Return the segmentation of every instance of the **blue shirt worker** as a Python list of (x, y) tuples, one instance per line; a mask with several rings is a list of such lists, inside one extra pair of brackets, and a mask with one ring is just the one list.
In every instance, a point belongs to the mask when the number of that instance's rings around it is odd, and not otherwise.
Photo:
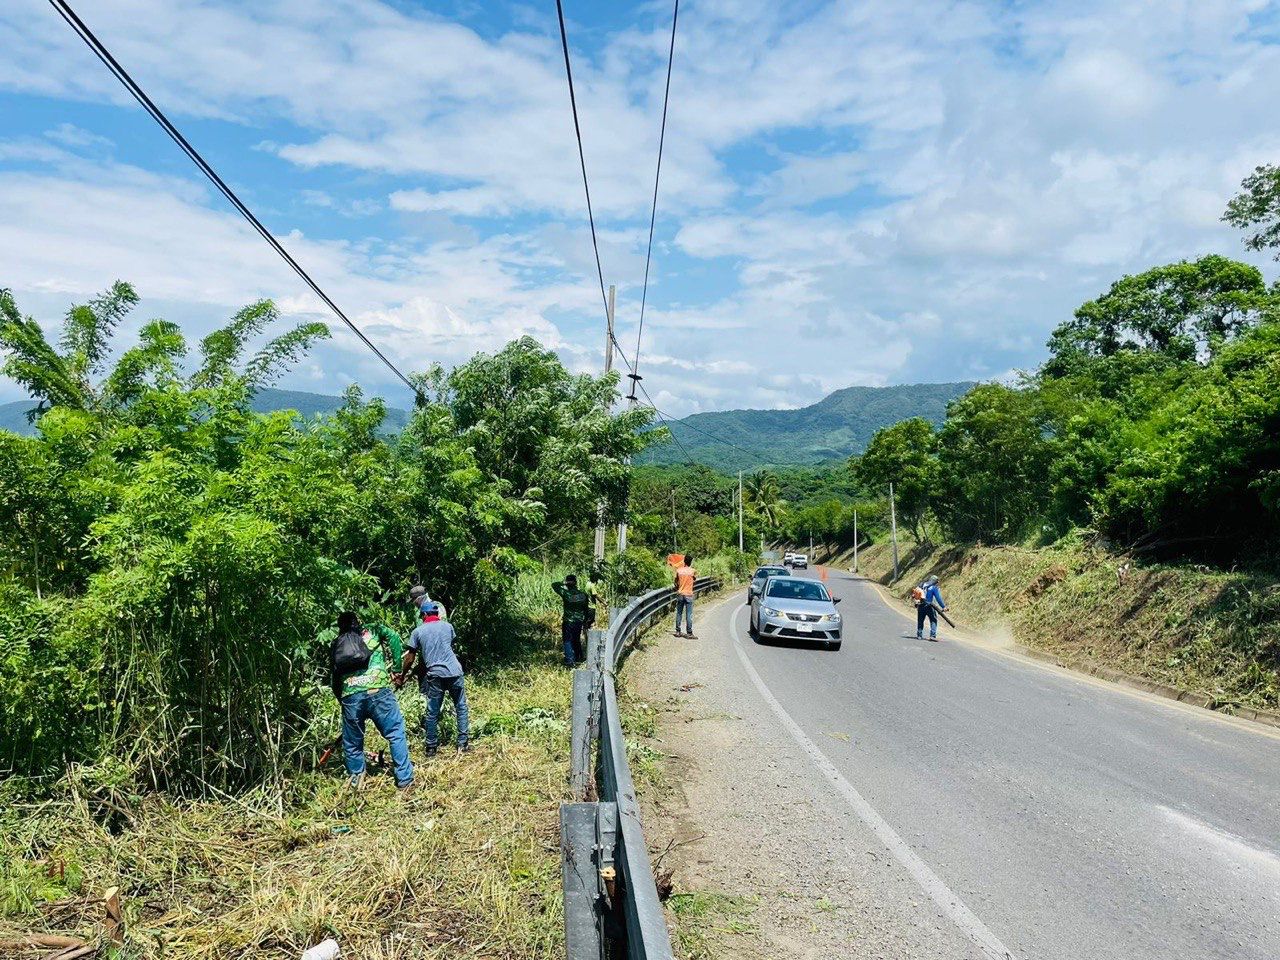
[(932, 575), (913, 591), (916, 596), (917, 618), (917, 639), (923, 639), (923, 629), (926, 616), (930, 622), (930, 633), (929, 640), (937, 641), (938, 619), (938, 610), (946, 610), (946, 604), (941, 596), (936, 575)]
[(403, 662), (403, 672), (407, 674), (417, 659), (420, 691), (425, 699), (427, 708), (424, 720), (427, 757), (437, 755), (439, 744), (439, 723), (444, 697), (447, 692), (455, 706), (457, 733), (456, 745), (459, 752), (469, 752), (469, 721), (462, 666), (453, 649), (455, 631), (451, 624), (441, 619), (439, 605), (427, 599), (421, 606), (421, 622), (410, 636)]

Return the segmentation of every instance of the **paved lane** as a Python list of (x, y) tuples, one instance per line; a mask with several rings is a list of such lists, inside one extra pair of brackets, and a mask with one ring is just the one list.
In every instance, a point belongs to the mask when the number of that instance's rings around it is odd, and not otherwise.
[[(747, 635), (746, 607), (732, 602), (710, 610), (701, 626), (703, 642), (715, 646), (722, 663), (756, 675), (777, 708), (795, 723), (796, 750), (807, 739), (815, 778), (842, 779), (941, 885), (933, 901), (956, 900), (962, 913), (948, 913), (981, 946), (983, 935), (963, 926), (971, 916), (994, 940), (1018, 958), (1220, 958), (1272, 960), (1280, 956), (1280, 737), (1273, 731), (1236, 722), (968, 643), (947, 641), (936, 644), (914, 640), (914, 623), (892, 608), (865, 582), (832, 571), (829, 586), (843, 601), (846, 635), (840, 652), (753, 643)], [(832, 806), (856, 802), (832, 787)], [(927, 882), (899, 856), (927, 893)]]

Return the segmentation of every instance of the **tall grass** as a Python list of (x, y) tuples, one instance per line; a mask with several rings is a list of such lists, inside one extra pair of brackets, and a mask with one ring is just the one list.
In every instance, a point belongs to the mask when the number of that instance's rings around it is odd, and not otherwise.
[[(278, 788), (266, 784), (230, 795), (184, 800), (165, 793), (135, 791), (133, 774), (120, 762), (76, 767), (54, 783), (31, 791), (16, 777), (0, 788), (0, 941), (28, 933), (68, 934), (98, 942), (102, 890), (117, 885), (122, 891), (128, 936), (121, 960), (146, 957), (295, 959), (306, 946), (335, 935), (348, 956), (406, 959), (446, 957), (544, 958), (559, 955), (561, 948), (557, 806), (566, 796), (569, 676), (560, 666), (550, 627), (534, 620), (520, 636), (521, 656), (468, 676), (476, 748), (471, 754), (426, 760), (420, 749), (421, 696), (410, 687), (399, 693), (409, 726), (419, 794), (408, 803), (399, 798), (386, 768), (377, 768), (366, 790), (354, 794), (346, 785), (338, 757), (324, 767), (301, 762), (285, 773)], [(317, 748), (338, 723), (331, 695), (310, 741)], [(528, 588), (547, 600), (535, 580)], [(370, 730), (369, 749), (380, 741)]]

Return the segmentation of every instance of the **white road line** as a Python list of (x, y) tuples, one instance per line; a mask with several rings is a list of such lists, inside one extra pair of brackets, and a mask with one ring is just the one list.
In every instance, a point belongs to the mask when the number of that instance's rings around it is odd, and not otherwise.
[(731, 638), (735, 652), (757, 689), (787, 731), (854, 811), (912, 877), (921, 889), (961, 931), (975, 942), (986, 956), (995, 960), (1013, 960), (1014, 956), (993, 933), (910, 847), (892, 827), (826, 757), (771, 693), (742, 648), (738, 626), (740, 615), (747, 609), (743, 607), (730, 617)]
[(1280, 858), (1275, 853), (1255, 846), (1237, 835), (1229, 833), (1177, 810), (1158, 804), (1157, 809), (1168, 819), (1188, 833), (1198, 842), (1201, 850), (1207, 847), (1215, 854), (1229, 861), (1249, 874), (1257, 882), (1265, 872), (1276, 890), (1280, 890)]

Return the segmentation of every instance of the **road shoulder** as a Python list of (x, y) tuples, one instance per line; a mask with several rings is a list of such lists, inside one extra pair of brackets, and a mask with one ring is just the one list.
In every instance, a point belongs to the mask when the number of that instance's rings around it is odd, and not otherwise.
[(642, 793), (646, 833), (659, 870), (671, 872), (675, 891), (669, 905), (680, 951), (686, 957), (797, 958), (833, 957), (948, 958), (975, 956), (974, 947), (935, 911), (861, 822), (844, 808), (804, 755), (781, 733), (735, 658), (731, 619), (741, 602), (736, 595), (703, 608), (698, 641), (679, 640), (656, 630), (625, 668), (624, 698), (653, 722), (638, 725), (650, 734), (639, 747), (656, 751), (657, 777)]

